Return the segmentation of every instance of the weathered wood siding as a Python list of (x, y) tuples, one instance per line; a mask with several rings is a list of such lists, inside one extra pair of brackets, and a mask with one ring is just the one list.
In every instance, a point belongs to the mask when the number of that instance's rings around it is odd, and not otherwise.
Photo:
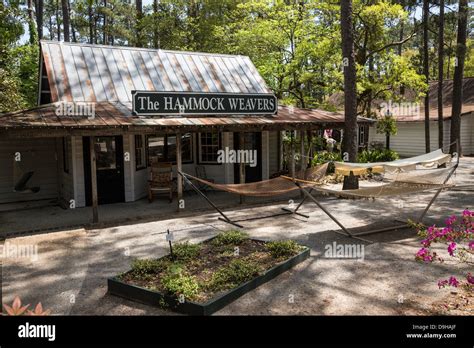
[[(42, 138), (40, 139), (0, 140), (0, 203), (5, 203), (49, 199), (58, 199), (58, 176), (56, 138)], [(23, 174), (29, 171), (34, 171), (34, 174), (27, 184), (27, 187), (40, 187), (40, 191), (37, 193), (14, 192), (14, 187)], [(21, 161), (15, 162), (14, 157), (17, 152), (21, 155)]]

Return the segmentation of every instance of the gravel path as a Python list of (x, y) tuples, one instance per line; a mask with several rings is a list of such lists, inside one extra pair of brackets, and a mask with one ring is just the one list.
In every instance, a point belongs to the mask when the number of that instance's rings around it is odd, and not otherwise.
[[(407, 229), (368, 236), (372, 243), (351, 239), (331, 231), (338, 227), (312, 204), (307, 203), (302, 210), (310, 214), (310, 219), (285, 216), (244, 222), (245, 229), (251, 236), (271, 240), (292, 238), (311, 247), (311, 257), (303, 263), (245, 295), (217, 313), (222, 315), (275, 314), (338, 315), (349, 314), (430, 314), (432, 302), (440, 300), (449, 290), (438, 290), (436, 283), (438, 279), (463, 270), (460, 266), (451, 263), (424, 265), (414, 261), (414, 255), (420, 246), (414, 230)], [(217, 221), (215, 213), (201, 213), (190, 217), (132, 224), (88, 231), (81, 229), (7, 239), (4, 245), (16, 248), (20, 245), (37, 249), (38, 253), (30, 257), (5, 258), (3, 262), (3, 301), (10, 304), (16, 294), (26, 303), (35, 304), (39, 302), (56, 314), (143, 315), (174, 315), (169, 312), (128, 301), (107, 294), (106, 278), (127, 270), (133, 257), (160, 257), (168, 252), (165, 236), (166, 228), (175, 231), (176, 239), (198, 242), (230, 228), (227, 224)], [(330, 198), (324, 198), (322, 203), (348, 226), (381, 226), (392, 222), (395, 217), (404, 219), (417, 215), (430, 197), (426, 193), (401, 199), (363, 200), (356, 201)], [(446, 216), (474, 206), (474, 192), (469, 190), (443, 192), (428, 215), (428, 223), (441, 223)], [(363, 260), (330, 258), (324, 253), (333, 243), (363, 247)], [(474, 183), (474, 158), (465, 158), (456, 177), (456, 183), (465, 185)], [(280, 210), (277, 204), (228, 212), (233, 216), (263, 216)]]

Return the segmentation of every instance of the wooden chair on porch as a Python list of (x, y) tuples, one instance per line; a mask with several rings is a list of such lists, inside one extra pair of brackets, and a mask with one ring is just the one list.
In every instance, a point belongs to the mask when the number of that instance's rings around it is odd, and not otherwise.
[(151, 168), (149, 184), (148, 195), (149, 202), (152, 202), (156, 194), (168, 194), (170, 203), (172, 202), (173, 196), (173, 184), (172, 163), (160, 163), (157, 158), (151, 158)]

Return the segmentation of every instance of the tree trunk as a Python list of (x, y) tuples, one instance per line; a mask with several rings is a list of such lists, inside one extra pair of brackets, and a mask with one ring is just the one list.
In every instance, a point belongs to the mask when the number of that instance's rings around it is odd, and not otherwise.
[[(404, 37), (404, 23), (403, 20), (400, 24), (399, 41), (402, 42), (402, 41)], [(401, 43), (398, 46), (398, 54), (401, 58), (402, 55), (403, 49), (403, 43)], [(405, 92), (405, 87), (402, 85), (400, 88), (399, 92), (402, 97), (404, 96)], [(400, 4), (405, 11), (405, 0), (400, 0)]]
[(27, 0), (27, 5), (28, 23), (29, 37), (29, 41), (31, 45), (35, 44), (36, 40), (36, 34), (35, 21), (33, 11), (33, 0)]
[(88, 9), (89, 33), (89, 43), (92, 44), (94, 43), (94, 21), (93, 14), (92, 1), (89, 1), (88, 5)]
[[(72, 21), (70, 17), (70, 23), (71, 28), (72, 40), (73, 42), (77, 42), (76, 32), (75, 30), (74, 21), (73, 19)], [(68, 4), (69, 14), (70, 12), (70, 8), (71, 8), (69, 0), (67, 0)]]
[[(103, 18), (103, 36), (102, 43), (105, 45), (107, 45), (108, 32), (107, 27), (107, 16), (104, 11)], [(103, 3), (104, 8), (106, 9), (107, 7), (107, 0), (104, 0)]]
[(357, 106), (356, 83), (356, 73), (353, 37), (352, 8), (352, 0), (341, 0), (341, 29), (342, 45), (344, 76), (344, 110), (345, 120), (343, 146), (343, 151), (347, 153), (351, 162), (355, 162), (357, 155)]
[(154, 0), (153, 3), (153, 47), (156, 49), (158, 49), (160, 45), (159, 42), (159, 36), (158, 17), (158, 10), (159, 12), (158, 1), (160, 0)]
[[(458, 25), (457, 39), (456, 56), (456, 62), (453, 81), (452, 113), (451, 122), (451, 143), (455, 141), (459, 141), (459, 151), (458, 156), (462, 155), (461, 142), (461, 135), (460, 131), (461, 125), (462, 97), (462, 93), (464, 66), (466, 51), (467, 25), (468, 7), (468, 0), (459, 0)], [(452, 153), (457, 152), (456, 144), (451, 144), (450, 151)]]
[(444, 0), (440, 0), (439, 7), (440, 5), (439, 14), (439, 20), (438, 43), (438, 93), (437, 97), (438, 111), (438, 138), (439, 148), (443, 148), (444, 127), (443, 110), (443, 93), (444, 61)]
[(136, 9), (137, 13), (136, 22), (136, 47), (141, 47), (143, 46), (142, 33), (142, 27), (143, 9), (142, 0), (136, 0)]
[(44, 4), (43, 0), (37, 0), (36, 3), (36, 18), (37, 24), (38, 38), (39, 40), (43, 39), (43, 16)]
[[(428, 32), (429, 10), (429, 0), (423, 0), (423, 74), (425, 75), (426, 83), (429, 85), (429, 60), (428, 53), (429, 55), (428, 40)], [(429, 112), (429, 86), (424, 100), (424, 105), (425, 127), (425, 151), (426, 153), (430, 152), (430, 135)]]
[(63, 25), (63, 29), (64, 41), (69, 43), (70, 39), (70, 29), (69, 12), (68, 1), (66, 0), (61, 0), (62, 9)]
[(56, 21), (58, 41), (61, 41), (61, 32), (60, 17), (59, 13), (60, 11), (59, 0), (56, 0)]

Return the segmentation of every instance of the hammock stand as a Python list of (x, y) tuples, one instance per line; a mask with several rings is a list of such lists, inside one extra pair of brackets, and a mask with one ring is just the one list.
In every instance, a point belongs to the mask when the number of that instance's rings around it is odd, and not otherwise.
[(216, 204), (209, 199), (190, 179), (195, 177), (178, 170), (178, 173), (193, 190), (204, 198), (210, 206), (216, 210), (222, 217), (218, 217), (218, 220), (228, 223), (240, 228), (244, 227), (237, 222), (256, 220), (286, 215), (291, 215), (295, 214), (309, 219), (309, 216), (298, 212), (297, 210), (302, 206), (301, 202), (295, 210), (291, 210), (286, 208), (282, 208), (286, 212), (271, 214), (273, 215), (268, 215), (260, 217), (254, 217), (243, 219), (236, 220), (232, 220), (218, 208)]
[[(304, 195), (304, 198), (298, 206), (298, 208), (303, 204), (306, 197), (312, 201), (330, 218), (340, 227), (342, 231), (333, 230), (333, 232), (349, 237), (362, 240), (362, 241), (372, 243), (372, 241), (360, 237), (362, 236), (369, 235), (383, 232), (396, 230), (401, 228), (405, 228), (409, 226), (409, 224), (405, 223), (393, 226), (377, 229), (356, 233), (351, 232), (315, 198), (311, 193), (312, 189), (308, 192), (297, 180), (293, 179), (293, 181)], [(432, 205), (443, 190), (449, 188), (445, 186), (456, 170), (459, 165), (459, 142), (455, 141), (456, 146), (458, 155), (455, 163), (443, 181), (440, 188), (437, 189), (435, 193), (418, 218), (416, 222), (421, 223)], [(287, 179), (291, 179), (289, 176)]]
[[(349, 237), (361, 240), (365, 242), (372, 243), (372, 241), (362, 238), (362, 236), (395, 230), (408, 227), (408, 223), (357, 233), (353, 233), (349, 230), (316, 199), (311, 193), (314, 190), (319, 191), (314, 187), (318, 184), (314, 181), (310, 181), (284, 176), (281, 177), (293, 182), (303, 195), (303, 199), (294, 210), (287, 208), (281, 208), (284, 212), (261, 217), (256, 217), (237, 220), (232, 220), (226, 215), (200, 190), (194, 184), (190, 179), (198, 179), (188, 174), (178, 171), (185, 181), (213, 207), (221, 216), (219, 220), (233, 225), (240, 228), (244, 227), (237, 222), (256, 220), (285, 215), (298, 215), (307, 218), (310, 216), (297, 212), (308, 198), (314, 203), (330, 218), (340, 227), (342, 231), (333, 230), (333, 232)], [(426, 189), (420, 191), (437, 190), (417, 220), (418, 224), (422, 222), (428, 211), (439, 195), (442, 191), (449, 188), (446, 184), (455, 172), (459, 164), (459, 155), (457, 155), (457, 160), (444, 179), (442, 183), (436, 188)], [(308, 185), (312, 185), (309, 191), (305, 188), (303, 184)], [(456, 140), (457, 153), (459, 154), (459, 144)]]

